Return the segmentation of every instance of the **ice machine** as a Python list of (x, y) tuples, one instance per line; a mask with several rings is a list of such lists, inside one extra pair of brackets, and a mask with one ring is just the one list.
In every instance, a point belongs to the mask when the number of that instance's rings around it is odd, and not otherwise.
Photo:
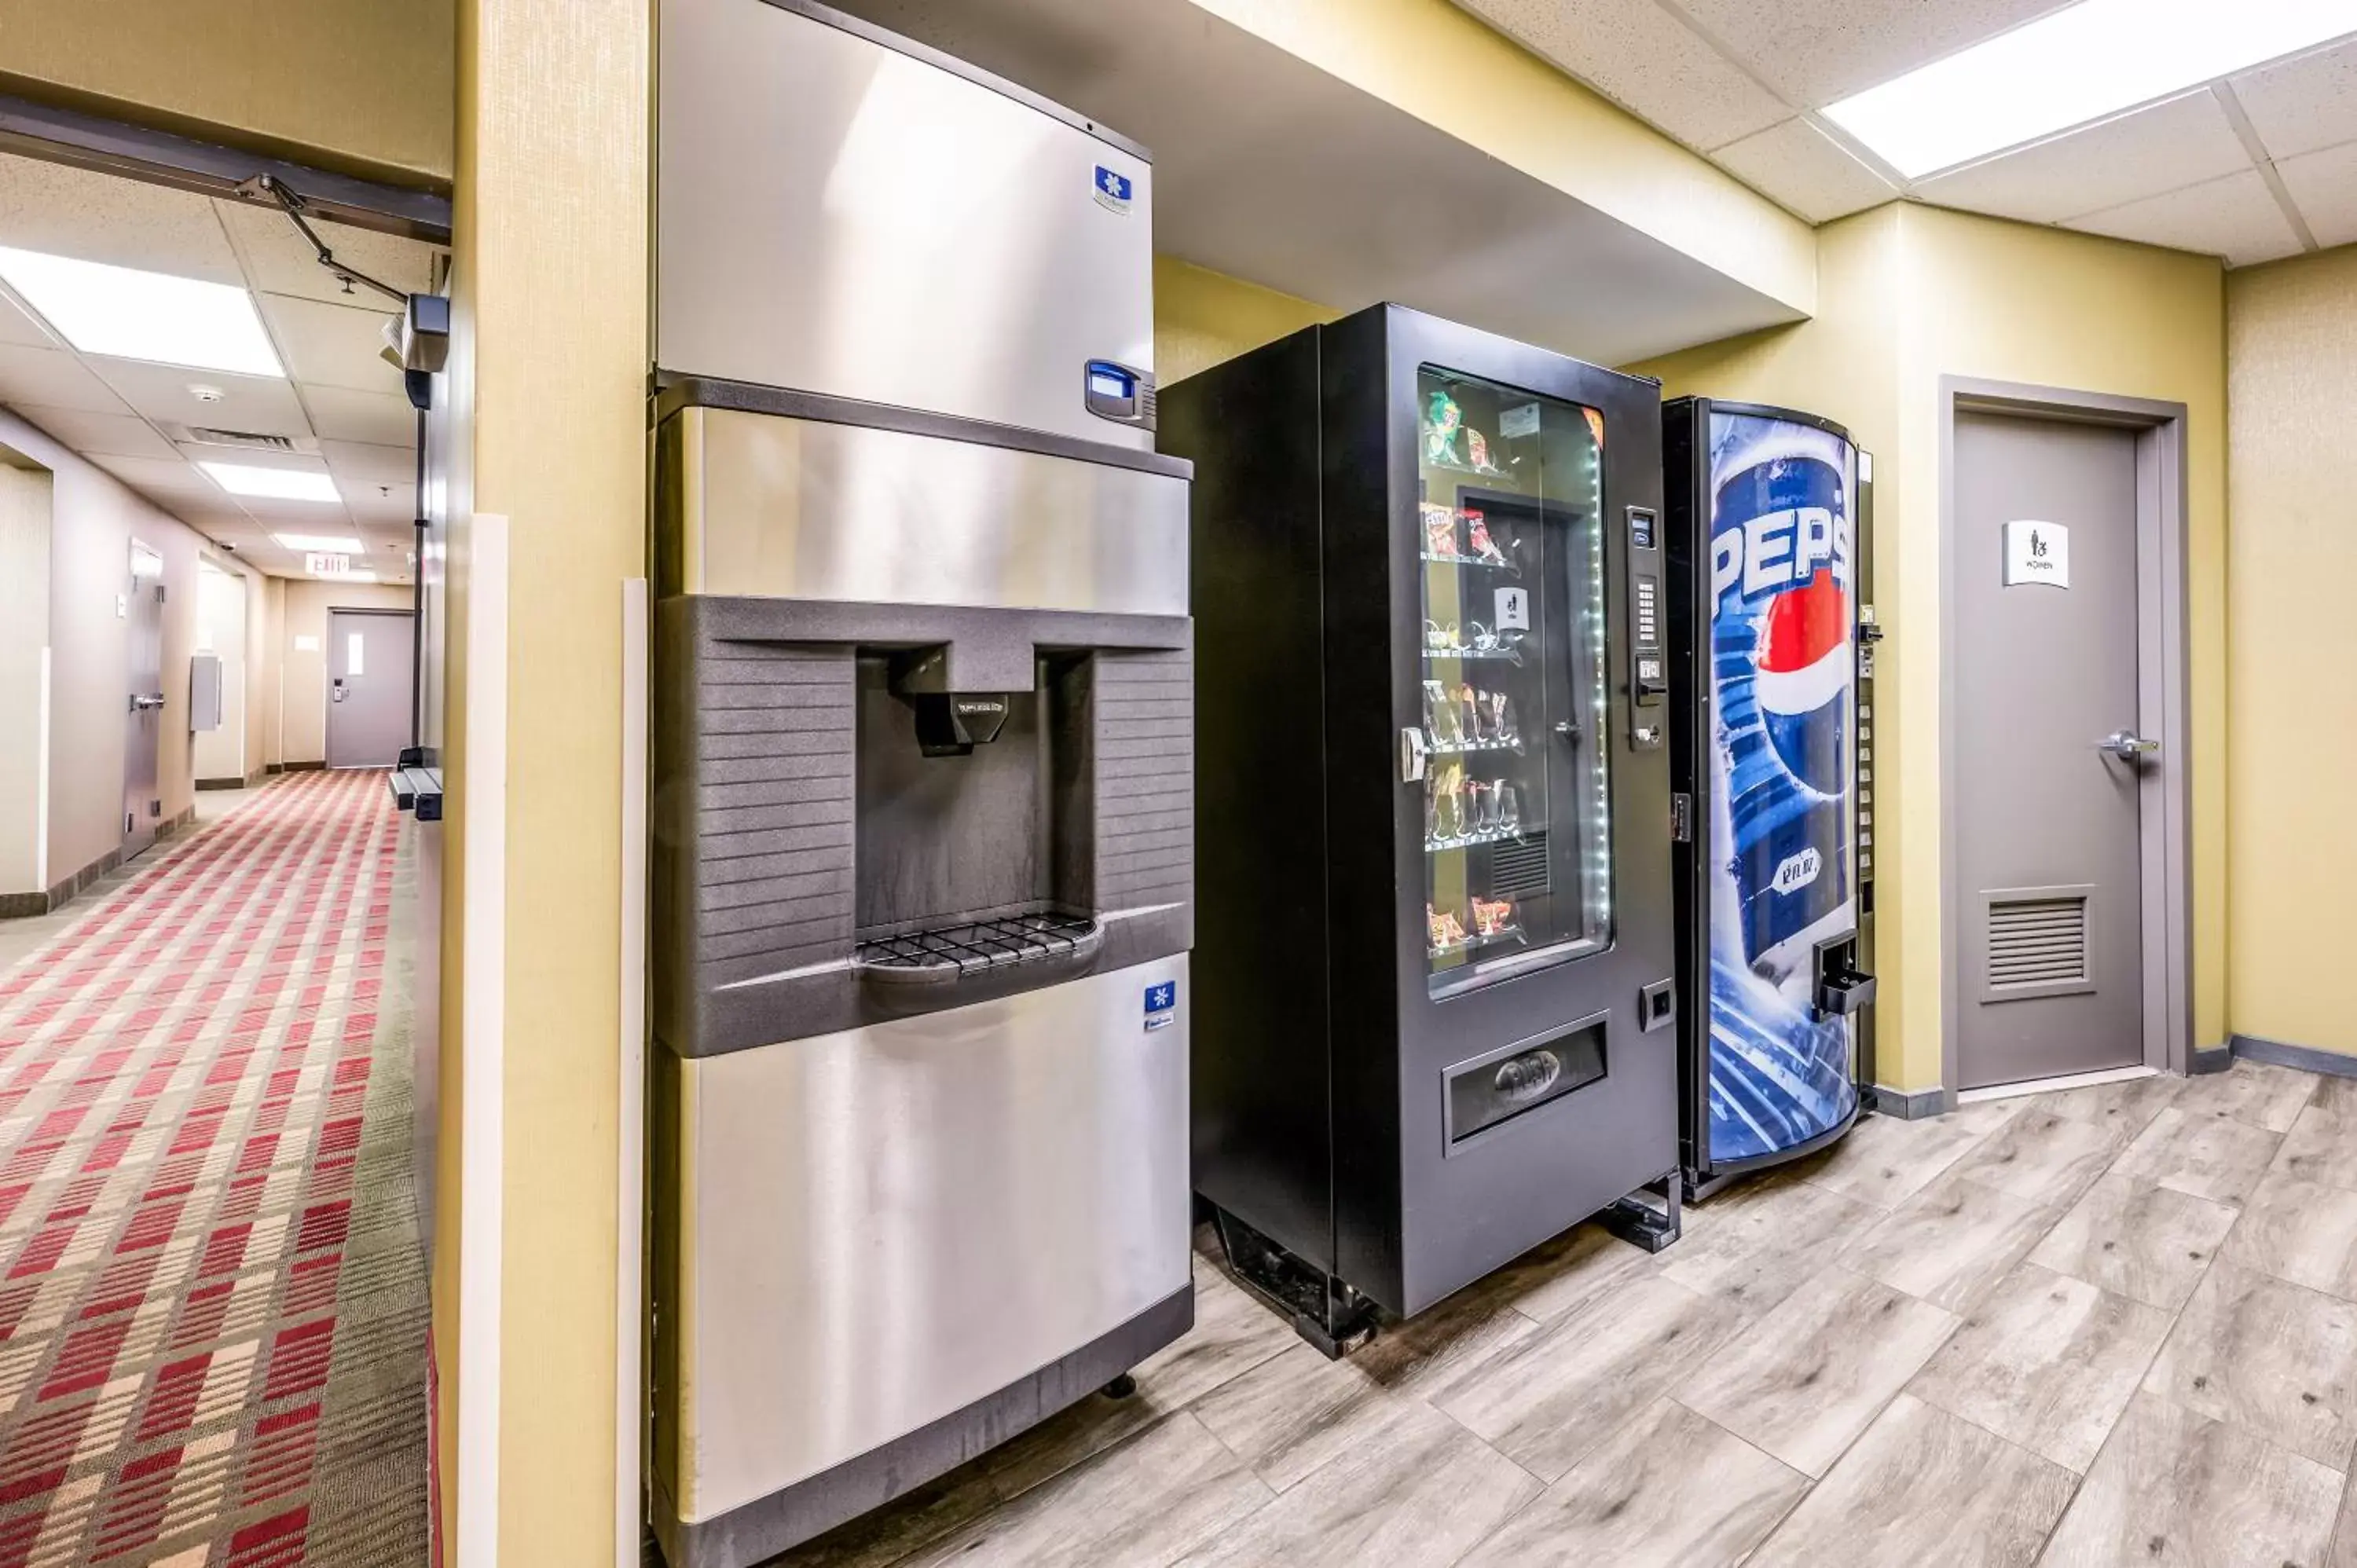
[(1670, 751), (1679, 828), (1675, 853), (1684, 1165), (1690, 1195), (1702, 1195), (1735, 1175), (1794, 1158), (1839, 1139), (1861, 1110), (1861, 1086), (1871, 1083), (1874, 614), (1862, 591), (1869, 581), (1871, 461), (1836, 424), (1789, 410), (1685, 397), (1663, 408), (1674, 713)]
[(1192, 1325), (1186, 1066), (1192, 1012), (1192, 628), (1188, 609), (1187, 464), (1155, 452), (1149, 164), (1141, 148), (1005, 82), (812, 4), (665, 0), (660, 13), (653, 553), (656, 588), (651, 866), (652, 1514), (673, 1568), (743, 1568), (935, 1477), (1112, 1380)]
[[(1671, 910), (1666, 587), (1657, 385), (1388, 304), (1302, 332), (1174, 384), (1163, 394), (1164, 445), (1193, 459), (1200, 810), (1221, 828), (1200, 847), (1192, 1174), (1239, 1270), (1289, 1307), (1303, 1335), (1334, 1354), (1369, 1330), (1375, 1308), (1410, 1316), (1600, 1209), (1655, 1247), (1675, 1234), (1677, 1125)], [(1660, 1182), (1663, 1204), (1621, 1200)]]

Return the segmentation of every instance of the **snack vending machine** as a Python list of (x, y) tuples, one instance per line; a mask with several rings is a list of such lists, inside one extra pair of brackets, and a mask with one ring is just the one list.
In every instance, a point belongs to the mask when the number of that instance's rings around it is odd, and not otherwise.
[(1686, 398), (1663, 407), (1669, 601), (1683, 1155), (1688, 1196), (1699, 1196), (1739, 1172), (1786, 1161), (1833, 1143), (1855, 1122), (1870, 1073), (1872, 854), (1871, 760), (1873, 611), (1866, 603), (1870, 460), (1837, 424), (1793, 411)]
[[(1162, 396), (1165, 447), (1192, 459), (1199, 811), (1218, 828), (1199, 844), (1192, 1171), (1239, 1272), (1289, 1308), (1299, 1331), (1331, 1355), (1366, 1333), (1375, 1306), (1411, 1316), (1600, 1209), (1644, 1245), (1663, 1246), (1677, 1230), (1664, 593), (1657, 385), (1390, 305), (1275, 343), (1170, 386)], [(1666, 1176), (1663, 1206), (1622, 1199)]]

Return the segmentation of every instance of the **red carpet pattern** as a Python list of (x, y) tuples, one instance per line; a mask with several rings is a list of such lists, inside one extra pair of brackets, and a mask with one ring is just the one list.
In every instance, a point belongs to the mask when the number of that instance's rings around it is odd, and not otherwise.
[(400, 819), (379, 772), (285, 775), (199, 832), (155, 849), (128, 879), (92, 897), (90, 913), (0, 978), (0, 1568), (115, 1563), (193, 1568), (409, 1565), (424, 1562), (424, 1280), (411, 1187), (405, 968), (409, 923)]

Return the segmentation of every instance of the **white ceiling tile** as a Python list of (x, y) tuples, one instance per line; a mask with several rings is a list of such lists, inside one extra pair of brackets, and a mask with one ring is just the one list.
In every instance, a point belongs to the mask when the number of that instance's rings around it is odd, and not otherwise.
[(1719, 150), (1714, 156), (1729, 171), (1809, 221), (1823, 222), (1888, 201), (1900, 194), (1894, 186), (1804, 119), (1795, 118)]
[(0, 154), (0, 244), (242, 286), (245, 278), (208, 198), (160, 186), (13, 155)]
[(2135, 113), (2070, 133), (1912, 186), (1910, 193), (1932, 203), (2046, 224), (2250, 168), (2250, 159), (2223, 108), (2206, 87)]
[(306, 388), (306, 399), (318, 435), (321, 438), (397, 446), (415, 440), (417, 412), (402, 394), (391, 395), (331, 387)]
[(398, 526), (406, 531), (414, 524), (414, 485), (404, 483), (351, 485), (338, 481), (346, 498), (348, 507), (356, 522)]
[[(319, 261), (290, 220), (275, 208), (221, 199), (214, 205), (246, 263), (248, 275), (255, 291), (300, 296), (328, 303), (391, 307), (391, 302), (360, 284), (349, 292)], [(314, 221), (318, 233), (342, 263), (404, 293), (427, 292), (432, 286), (434, 260), (442, 252), (428, 243), (327, 221)]]
[(285, 360), (289, 375), (305, 387), (329, 386), (399, 395), (404, 385), (402, 372), (379, 356), (385, 344), (381, 332), (392, 315), (373, 308), (360, 308), (284, 295), (265, 295), (260, 297), (264, 318)]
[(2166, 247), (2223, 256), (2230, 265), (2242, 265), (2295, 253), (2302, 247), (2258, 171), (2249, 170), (2072, 220), (2069, 228)]
[(0, 343), (45, 348), (62, 347), (35, 315), (16, 303), (13, 296), (0, 292)]
[(0, 402), (12, 406), (34, 405), (117, 413), (124, 412), (124, 402), (68, 350), (0, 344)]
[(1458, 0), (1458, 4), (1523, 46), (1681, 141), (1706, 151), (1772, 125), (1792, 110), (1652, 0)]
[[(139, 413), (152, 420), (256, 433), (300, 436), (311, 434), (291, 383), (280, 378), (237, 375), (92, 355), (86, 362)], [(200, 386), (220, 392), (219, 401), (204, 402), (190, 389)]]
[(238, 506), (270, 531), (317, 533), (328, 532), (349, 532), (351, 519), (341, 502), (296, 500), (272, 498), (243, 496), (234, 498)]
[(2060, 7), (2063, 0), (1681, 0), (1684, 11), (1796, 105), (1817, 109)]
[(2277, 170), (2319, 244), (2327, 248), (2357, 242), (2357, 142), (2277, 162)]
[(339, 477), (371, 482), (414, 483), (415, 473), (414, 446), (392, 446), (336, 440), (322, 440), (321, 452), (331, 472)]
[(2270, 156), (2279, 160), (2357, 139), (2357, 39), (2344, 42), (2236, 76), (2230, 83)]
[(77, 453), (178, 460), (178, 451), (144, 421), (131, 414), (26, 405), (16, 411)]
[(93, 453), (90, 460), (126, 484), (152, 497), (184, 500), (217, 509), (225, 498), (212, 482), (178, 456), (162, 458)]

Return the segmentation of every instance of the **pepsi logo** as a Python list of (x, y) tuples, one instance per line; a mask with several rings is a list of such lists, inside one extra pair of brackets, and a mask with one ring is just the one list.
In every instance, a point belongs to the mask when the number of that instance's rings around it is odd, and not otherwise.
[(1856, 670), (1850, 635), (1850, 595), (1826, 567), (1803, 585), (1776, 595), (1758, 619), (1753, 692), (1769, 746), (1790, 775), (1804, 789), (1828, 798), (1842, 793), (1846, 784), (1846, 720)]
[(1712, 590), (1716, 598), (1738, 586), (1747, 600), (1795, 582), (1809, 582), (1820, 570), (1830, 570), (1835, 581), (1846, 588), (1850, 581), (1850, 531), (1846, 518), (1823, 506), (1805, 506), (1764, 513), (1713, 534)]

